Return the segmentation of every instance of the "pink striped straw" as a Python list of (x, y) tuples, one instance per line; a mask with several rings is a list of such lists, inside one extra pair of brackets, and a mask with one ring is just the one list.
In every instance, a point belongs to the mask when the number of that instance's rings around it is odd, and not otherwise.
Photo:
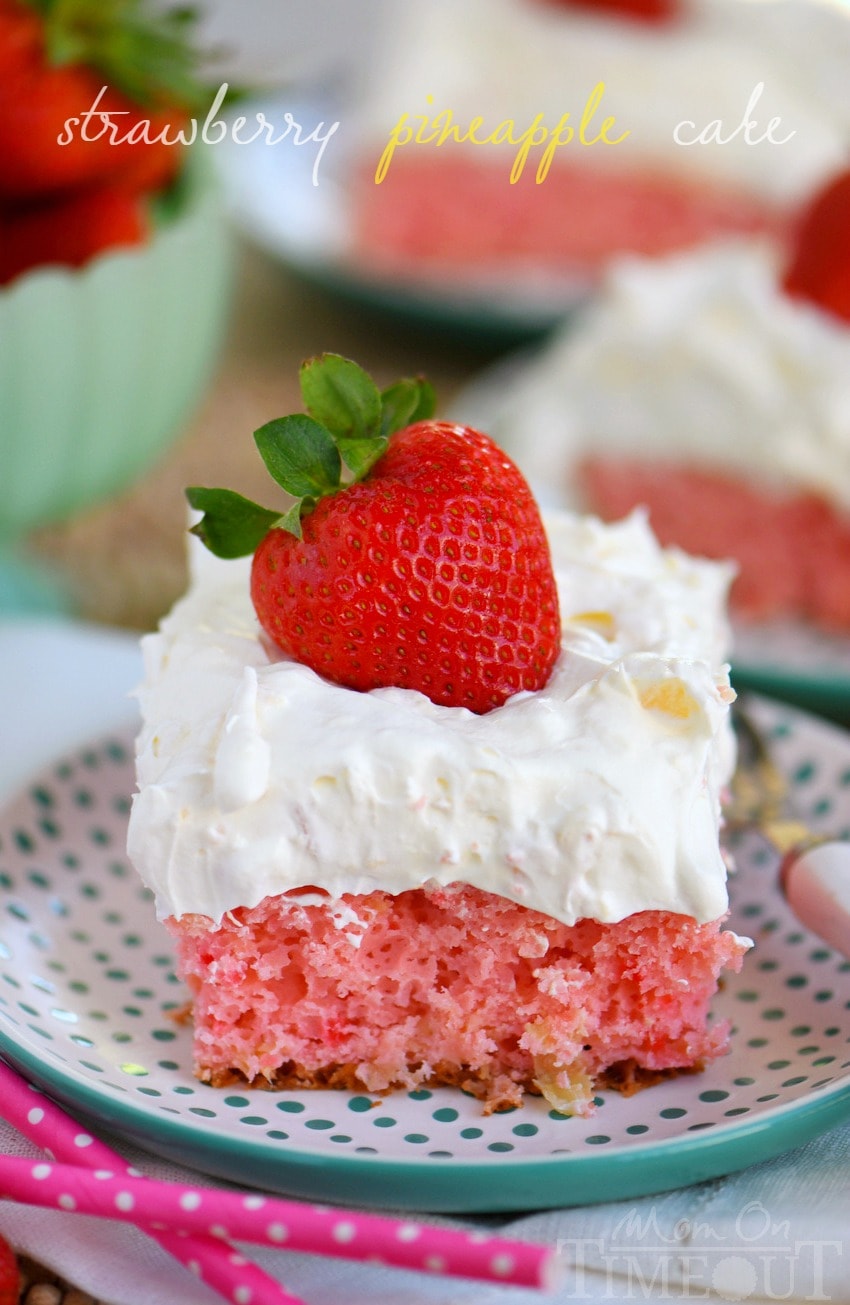
[[(137, 1172), (106, 1144), (92, 1137), (59, 1107), (0, 1060), (0, 1096), (2, 1117), (50, 1156), (73, 1163), (82, 1169), (119, 1171), (126, 1175), (137, 1176)], [(154, 1231), (144, 1228), (162, 1247), (189, 1270), (234, 1305), (304, 1305), (300, 1299), (286, 1292), (280, 1283), (239, 1253), (224, 1240), (210, 1235), (187, 1237), (165, 1228)], [(6, 1168), (8, 1157), (0, 1160), (0, 1172)]]
[(414, 1270), (548, 1290), (558, 1283), (559, 1256), (550, 1247), (446, 1229), (407, 1221), (290, 1201), (275, 1197), (158, 1181), (150, 1178), (22, 1158), (4, 1157), (0, 1169), (0, 1195), (24, 1203), (116, 1219), (172, 1233), (218, 1237), (357, 1261), (377, 1262)]

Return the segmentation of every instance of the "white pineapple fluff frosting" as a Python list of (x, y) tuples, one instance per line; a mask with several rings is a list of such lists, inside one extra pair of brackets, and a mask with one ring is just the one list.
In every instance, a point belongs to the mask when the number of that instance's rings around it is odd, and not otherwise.
[(610, 527), (595, 520), (558, 512), (546, 518), (563, 617), (562, 653), (545, 688), (519, 694), (485, 715), (436, 705), (416, 691), (391, 688), (360, 693), (330, 683), (265, 643), (249, 596), (249, 559), (221, 562), (193, 541), (193, 579), (188, 593), (143, 644), (145, 675), (138, 692), (143, 722), (137, 745), (138, 788), (130, 818), (129, 856), (156, 897), (160, 918), (198, 912), (217, 922), (228, 910), (296, 889), (322, 889), (333, 898), (380, 889), (396, 894), (433, 880), (477, 885), (570, 924), (585, 916), (611, 923), (643, 909), (664, 909), (711, 921), (727, 909), (726, 870), (718, 845), (720, 794), (733, 766), (725, 603), (732, 568), (660, 548), (640, 513)]
[(585, 455), (665, 460), (741, 475), (768, 488), (802, 490), (821, 495), (837, 507), (850, 511), (850, 328), (817, 306), (784, 294), (775, 255), (758, 242), (726, 242), (662, 259), (621, 258), (611, 266), (596, 298), (530, 361), (515, 368), (499, 387), (492, 412), (481, 410), (478, 399), (456, 416), (482, 425), (517, 461), (542, 501), (578, 509), (583, 506), (572, 470)]

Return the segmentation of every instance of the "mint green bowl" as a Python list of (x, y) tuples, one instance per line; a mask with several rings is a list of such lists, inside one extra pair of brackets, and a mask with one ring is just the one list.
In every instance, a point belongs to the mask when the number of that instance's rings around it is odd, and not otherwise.
[(0, 291), (0, 550), (8, 550), (25, 532), (44, 524), (60, 521), (132, 484), (179, 434), (208, 382), (219, 348), (228, 300), (229, 239), (224, 210), (212, 172), (198, 156), (192, 159), (176, 189), (158, 207), (153, 238), (144, 246), (102, 254), (82, 269), (47, 267), (33, 270)]

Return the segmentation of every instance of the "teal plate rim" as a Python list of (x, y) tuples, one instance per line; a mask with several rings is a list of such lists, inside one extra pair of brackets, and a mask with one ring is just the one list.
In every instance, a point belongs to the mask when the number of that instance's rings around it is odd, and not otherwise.
[(774, 666), (745, 659), (733, 658), (730, 679), (737, 691), (750, 691), (782, 700), (806, 712), (814, 713), (842, 725), (850, 725), (850, 670), (846, 673), (839, 669), (830, 669), (809, 671), (797, 666)]
[[(159, 1155), (217, 1177), (292, 1195), (383, 1208), (473, 1213), (503, 1212), (589, 1204), (651, 1194), (734, 1172), (785, 1152), (850, 1119), (850, 966), (798, 926), (779, 897), (774, 861), (758, 839), (745, 836), (736, 852), (741, 868), (731, 883), (741, 909), (734, 927), (756, 933), (757, 945), (740, 976), (730, 976), (721, 996), (737, 1027), (732, 1053), (700, 1075), (671, 1080), (626, 1099), (605, 1093), (592, 1121), (553, 1119), (545, 1103), (531, 1102), (524, 1110), (482, 1120), (478, 1104), (449, 1089), (391, 1095), (379, 1104), (410, 1120), (449, 1118), (480, 1125), (465, 1132), (485, 1134), (469, 1153), (392, 1154), (389, 1129), (370, 1133), (371, 1152), (334, 1149), (317, 1134), (299, 1139), (278, 1130), (285, 1147), (246, 1127), (255, 1117), (236, 1117), (250, 1099), (195, 1084), (178, 1051), (158, 1079), (162, 1092), (133, 1079), (106, 1083), (115, 1056), (141, 1056), (150, 1021), (162, 1021), (162, 991), (146, 1016), (140, 998), (133, 1034), (116, 1033), (127, 1042), (106, 1047), (101, 1066), (54, 1060), (45, 1036), (64, 1049), (75, 1028), (86, 1033), (67, 990), (47, 999), (65, 1005), (52, 1011), (50, 1029), (29, 1026), (16, 1007), (33, 1012), (51, 985), (34, 958), (53, 957), (52, 979), (62, 986), (65, 963), (49, 932), (59, 922), (94, 924), (93, 908), (115, 922), (96, 928), (97, 962), (84, 950), (69, 954), (74, 975), (88, 978), (103, 1007), (127, 1010), (127, 997), (110, 942), (129, 926), (125, 913), (143, 894), (132, 874), (110, 879), (100, 892), (106, 864), (116, 865), (129, 783), (129, 734), (82, 750), (35, 777), (21, 796), (0, 811), (0, 908), (9, 942), (0, 951), (0, 997), (0, 1053), (31, 1080), (83, 1117)], [(751, 705), (790, 783), (801, 815), (825, 829), (850, 824), (850, 740), (838, 730), (780, 705), (756, 700)], [(304, 1110), (303, 1101), (326, 1114), (340, 1110), (350, 1134), (374, 1121), (371, 1099), (338, 1093), (251, 1094), (252, 1108)], [(35, 852), (10, 847), (10, 817), (16, 830), (34, 801), (61, 773), (68, 791), (49, 810), (65, 835), (51, 834)], [(82, 845), (75, 818), (86, 820), (91, 809), (100, 823), (103, 845), (76, 857), (87, 882), (55, 883), (62, 856)], [(219, 1115), (231, 1111), (232, 1123), (199, 1118), (162, 1102), (167, 1090), (214, 1094)], [(819, 1056), (827, 1034), (846, 1059), (816, 1082), (794, 1073), (805, 1059), (824, 1065), (839, 1058)], [(548, 1130), (557, 1134), (547, 1155), (529, 1151)], [(70, 801), (84, 773), (90, 792), (82, 807)], [(815, 991), (808, 972), (830, 976), (831, 987)], [(151, 920), (153, 947), (169, 950), (159, 926)], [(128, 972), (144, 938), (122, 953)], [(18, 1000), (25, 973), (35, 982)], [(764, 1079), (777, 1089), (758, 1098)], [(133, 917), (132, 926), (140, 936), (148, 926)], [(100, 1034), (77, 1040), (94, 1048)], [(730, 1097), (729, 1083), (749, 1084)], [(775, 1009), (779, 992), (788, 1011)], [(109, 897), (115, 884), (125, 898)]]
[[(850, 1081), (803, 1104), (786, 1106), (758, 1120), (731, 1125), (722, 1133), (670, 1138), (656, 1144), (581, 1155), (537, 1157), (530, 1160), (506, 1155), (488, 1164), (457, 1160), (432, 1167), (413, 1161), (388, 1161), (372, 1156), (341, 1155), (331, 1158), (304, 1151), (288, 1151), (281, 1167), (272, 1172), (256, 1167), (265, 1150), (260, 1144), (204, 1140), (203, 1131), (162, 1120), (158, 1136), (139, 1126), (138, 1112), (111, 1098), (106, 1110), (103, 1095), (50, 1070), (40, 1059), (26, 1054), (0, 1030), (0, 1050), (9, 1063), (61, 1103), (78, 1110), (82, 1118), (98, 1123), (162, 1158), (238, 1184), (275, 1191), (288, 1196), (412, 1212), (491, 1214), (588, 1205), (651, 1195), (735, 1173), (794, 1149), (850, 1119)], [(500, 1175), (505, 1179), (506, 1189), (493, 1190)]]

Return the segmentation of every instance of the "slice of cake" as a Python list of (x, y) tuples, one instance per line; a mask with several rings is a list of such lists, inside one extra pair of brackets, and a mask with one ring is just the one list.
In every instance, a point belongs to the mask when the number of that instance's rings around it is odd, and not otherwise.
[(762, 3), (755, 7), (736, 0), (430, 0), (427, 5), (386, 4), (378, 47), (363, 68), (361, 93), (351, 115), (353, 258), (359, 272), (440, 283), (502, 286), (522, 278), (539, 290), (594, 285), (601, 270), (618, 251), (657, 257), (731, 233), (761, 233), (783, 243), (801, 203), (846, 157), (848, 125), (846, 79), (839, 69), (850, 53), (850, 20), (818, 3)]
[[(180, 971), (192, 993), (196, 1074), (215, 1085), (340, 1086), (378, 1093), (424, 1083), (461, 1085), (495, 1108), (517, 1105), (525, 1092), (541, 1093), (561, 1111), (588, 1111), (597, 1085), (632, 1087), (663, 1073), (697, 1068), (725, 1051), (729, 1030), (710, 1021), (709, 1005), (723, 967), (738, 968), (746, 943), (721, 927), (727, 910), (726, 870), (718, 843), (721, 792), (733, 765), (724, 604), (730, 568), (661, 550), (640, 514), (614, 526), (562, 512), (542, 521), (516, 468), (483, 435), (422, 419), (390, 436), (360, 479), (298, 507), (297, 535), (260, 517), (255, 559), (220, 560), (194, 544), (192, 588), (145, 643), (136, 795), (128, 849), (177, 945)], [(191, 500), (206, 513), (197, 531), (222, 554), (240, 551), (229, 532), (237, 497), (196, 489)], [(343, 428), (316, 395), (312, 362), (304, 385), (308, 406)], [(367, 676), (390, 657), (398, 682), (370, 688)], [(314, 646), (292, 655), (280, 643), (302, 639), (313, 612)], [(402, 516), (390, 527), (389, 494), (401, 483)], [(334, 614), (352, 666), (339, 668)], [(382, 646), (364, 653), (375, 612)], [(497, 506), (496, 482), (505, 477), (510, 501)], [(267, 465), (280, 467), (258, 432)], [(373, 533), (361, 550), (359, 528)]]
[(518, 461), (534, 486), (542, 486), (563, 505), (615, 520), (639, 505), (649, 509), (651, 526), (661, 541), (707, 557), (736, 559), (740, 572), (730, 595), (735, 613), (750, 619), (793, 617), (830, 630), (850, 630), (850, 241), (850, 175), (837, 177), (812, 203), (788, 268), (757, 243), (722, 244), (662, 260), (625, 259), (613, 265), (595, 302), (507, 381), (490, 430)]

